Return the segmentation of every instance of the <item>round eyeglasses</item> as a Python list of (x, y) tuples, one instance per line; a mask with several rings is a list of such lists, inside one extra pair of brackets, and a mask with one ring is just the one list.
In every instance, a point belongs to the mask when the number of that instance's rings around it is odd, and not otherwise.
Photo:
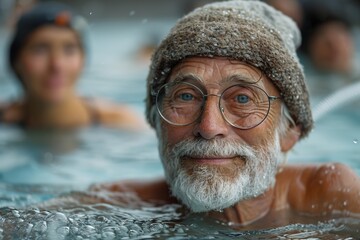
[(262, 123), (266, 118), (270, 110), (271, 102), (281, 98), (280, 97), (270, 96), (262, 89), (252, 84), (239, 84), (233, 85), (225, 89), (220, 95), (214, 94), (206, 94), (197, 86), (188, 82), (174, 82), (163, 85), (156, 94), (156, 103), (157, 109), (161, 117), (167, 122), (173, 125), (181, 126), (185, 126), (193, 123), (201, 117), (205, 104), (207, 98), (211, 96), (215, 96), (219, 97), (219, 109), (224, 119), (232, 126), (241, 129), (250, 129), (255, 127)]

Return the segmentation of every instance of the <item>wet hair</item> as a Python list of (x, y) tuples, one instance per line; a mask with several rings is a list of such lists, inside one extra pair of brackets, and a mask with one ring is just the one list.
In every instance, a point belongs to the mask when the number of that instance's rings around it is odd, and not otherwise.
[(16, 28), (10, 43), (8, 55), (9, 67), (16, 75), (22, 85), (24, 84), (19, 74), (16, 70), (15, 65), (20, 53), (21, 52), (29, 37), (33, 32), (39, 28), (47, 25), (51, 25), (68, 28), (75, 31), (79, 38), (80, 44), (83, 50), (86, 49), (86, 43), (85, 38), (87, 25), (85, 20), (81, 16), (77, 15), (73, 9), (67, 5), (55, 2), (45, 2), (36, 5), (31, 9), (20, 16), (19, 20), (17, 21)]

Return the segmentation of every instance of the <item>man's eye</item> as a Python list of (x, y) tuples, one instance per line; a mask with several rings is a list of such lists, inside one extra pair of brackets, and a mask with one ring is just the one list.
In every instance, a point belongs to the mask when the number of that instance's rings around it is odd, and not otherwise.
[(194, 99), (194, 96), (192, 94), (188, 93), (182, 93), (184, 94), (180, 94), (180, 99), (184, 101), (190, 101)]
[(244, 104), (249, 102), (249, 97), (245, 95), (238, 95), (237, 97), (236, 95), (236, 100), (239, 104), (240, 103)]

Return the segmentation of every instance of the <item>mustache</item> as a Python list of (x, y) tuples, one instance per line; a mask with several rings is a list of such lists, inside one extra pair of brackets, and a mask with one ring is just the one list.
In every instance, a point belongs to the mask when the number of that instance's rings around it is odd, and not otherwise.
[(250, 146), (243, 142), (232, 140), (215, 139), (209, 140), (202, 139), (187, 139), (176, 144), (172, 149), (172, 155), (180, 158), (184, 157), (205, 158), (228, 157), (239, 157), (242, 159), (247, 160), (256, 158), (256, 150)]

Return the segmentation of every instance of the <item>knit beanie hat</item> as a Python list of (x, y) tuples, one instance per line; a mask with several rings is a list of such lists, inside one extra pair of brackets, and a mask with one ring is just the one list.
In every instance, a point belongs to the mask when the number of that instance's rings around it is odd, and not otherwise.
[(305, 137), (312, 128), (313, 123), (309, 100), (309, 96), (302, 67), (296, 55), (296, 48), (300, 45), (301, 37), (298, 29), (292, 20), (267, 4), (254, 0), (239, 0), (214, 3), (206, 5), (195, 10), (179, 20), (154, 53), (147, 80), (147, 90), (146, 113), (149, 123), (154, 127), (155, 123), (151, 113), (155, 102), (153, 94), (165, 83), (173, 67), (182, 60), (190, 56), (219, 57), (225, 57), (245, 62), (260, 69), (273, 83), (279, 90), (282, 98), (296, 124), (301, 126), (301, 137)]
[(39, 28), (46, 25), (52, 25), (69, 28), (75, 31), (78, 35), (81, 44), (84, 49), (86, 48), (86, 44), (85, 37), (87, 28), (87, 24), (84, 18), (78, 15), (68, 6), (64, 4), (55, 2), (44, 2), (36, 5), (30, 10), (24, 13), (19, 19), (16, 25), (16, 28), (12, 39), (10, 43), (9, 54), (9, 63), (11, 68), (15, 71), (15, 62), (21, 50), (30, 34)]

